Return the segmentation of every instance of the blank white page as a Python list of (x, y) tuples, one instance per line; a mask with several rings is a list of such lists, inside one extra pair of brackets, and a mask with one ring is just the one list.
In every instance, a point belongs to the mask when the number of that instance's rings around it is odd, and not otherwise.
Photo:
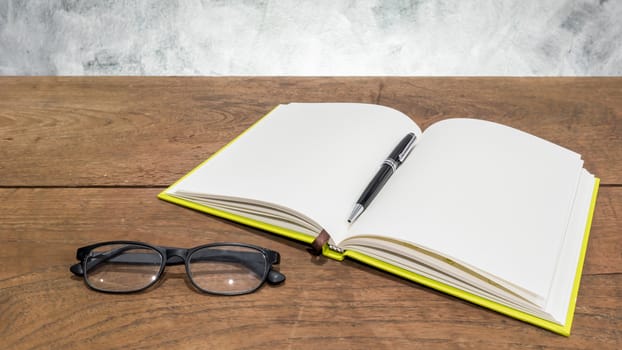
[(301, 213), (320, 224), (337, 240), (348, 230), (347, 218), (356, 200), (382, 162), (405, 135), (410, 131), (420, 135), (421, 131), (409, 117), (395, 110), (378, 105), (345, 103), (296, 103), (279, 106), (235, 141), (170, 189), (168, 193), (174, 195), (177, 190), (201, 194), (216, 195), (256, 200), (279, 205)]
[(428, 128), (408, 159), (397, 171), (367, 210), (351, 228), (350, 234), (379, 234), (407, 241), (484, 271), (545, 298), (548, 296), (560, 250), (569, 220), (570, 211), (583, 163), (578, 154), (529, 134), (495, 123), (471, 119), (449, 119), (437, 123)]
[(554, 281), (551, 288), (547, 302), (546, 309), (554, 318), (562, 323), (566, 320), (568, 313), (568, 309), (574, 284), (577, 278), (576, 274), (579, 260), (581, 255), (583, 242), (586, 237), (587, 222), (589, 217), (596, 178), (583, 169), (581, 173), (581, 179), (579, 183), (577, 194), (574, 201), (571, 218), (558, 263)]

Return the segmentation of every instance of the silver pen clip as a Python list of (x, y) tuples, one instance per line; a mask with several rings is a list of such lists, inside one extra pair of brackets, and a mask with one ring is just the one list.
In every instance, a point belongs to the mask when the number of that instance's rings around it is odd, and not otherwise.
[(398, 160), (401, 162), (403, 162), (408, 156), (413, 149), (414, 147), (414, 143), (417, 137), (415, 136), (417, 135), (413, 135), (413, 136), (409, 142), (408, 142), (404, 148), (400, 153), (398, 156)]

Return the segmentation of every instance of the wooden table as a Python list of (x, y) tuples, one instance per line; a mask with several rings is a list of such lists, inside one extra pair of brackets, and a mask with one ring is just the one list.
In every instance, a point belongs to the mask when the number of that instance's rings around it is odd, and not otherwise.
[[(254, 78), (0, 77), (0, 336), (0, 349), (103, 349), (107, 348), (132, 349), (315, 348), (319, 349), (442, 348), (533, 348), (622, 349), (622, 82), (620, 78)], [(377, 103), (393, 107), (411, 116), (423, 128), (443, 118), (474, 117), (497, 121), (529, 132), (583, 154), (586, 168), (602, 179), (577, 305), (572, 334), (569, 339), (351, 261), (340, 262), (311, 258), (302, 244), (157, 200), (155, 195), (197, 165), (276, 105), (293, 101), (348, 101)], [(93, 292), (67, 270), (75, 261), (76, 248), (97, 241), (129, 239), (185, 248), (214, 241), (239, 241), (269, 247), (282, 253), (280, 269), (288, 277), (284, 286), (265, 286), (254, 294), (236, 297), (219, 297), (199, 294), (188, 284), (183, 267), (170, 267), (162, 283), (147, 292), (129, 295), (112, 295)]]

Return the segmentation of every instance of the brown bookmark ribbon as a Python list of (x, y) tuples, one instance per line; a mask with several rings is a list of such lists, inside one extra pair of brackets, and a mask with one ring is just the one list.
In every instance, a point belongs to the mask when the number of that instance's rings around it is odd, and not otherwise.
[(317, 256), (322, 254), (322, 249), (325, 244), (329, 241), (330, 237), (330, 235), (323, 229), (320, 233), (311, 244), (311, 248), (307, 250), (313, 255)]

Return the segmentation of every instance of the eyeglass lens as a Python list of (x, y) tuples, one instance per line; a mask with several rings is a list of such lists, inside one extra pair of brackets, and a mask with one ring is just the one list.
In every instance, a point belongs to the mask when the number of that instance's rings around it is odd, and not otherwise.
[(127, 292), (140, 290), (154, 283), (157, 279), (162, 265), (163, 257), (159, 252), (149, 247), (130, 244), (116, 244), (114, 245), (106, 245), (95, 248), (90, 254), (86, 260), (85, 276), (87, 283), (96, 289), (104, 291), (117, 292)]
[(214, 246), (200, 249), (191, 254), (188, 258), (188, 271), (194, 284), (200, 289), (208, 292), (222, 294), (241, 294), (250, 292), (256, 289), (262, 284), (269, 269), (266, 257), (261, 251), (250, 247), (240, 246)]

